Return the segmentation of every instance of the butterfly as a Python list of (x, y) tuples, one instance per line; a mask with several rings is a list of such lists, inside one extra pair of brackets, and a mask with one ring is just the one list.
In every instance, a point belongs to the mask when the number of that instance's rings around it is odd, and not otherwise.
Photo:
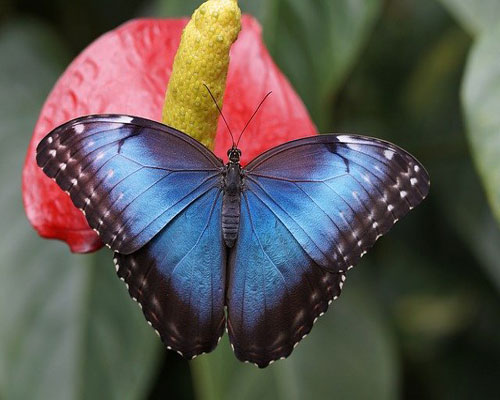
[(117, 274), (126, 283), (130, 296), (139, 303), (145, 316), (167, 347), (189, 359), (215, 349), (226, 327), (236, 358), (264, 367), (276, 360), (287, 357), (302, 338), (308, 334), (317, 319), (340, 294), (347, 273), (376, 241), (400, 219), (425, 198), (429, 190), (429, 177), (423, 166), (406, 151), (388, 142), (364, 136), (326, 134), (290, 141), (264, 152), (243, 168), (240, 163), (241, 151), (234, 144), (228, 151), (229, 162), (225, 163), (193, 138), (173, 128), (147, 119), (124, 115), (91, 115), (72, 120), (54, 129), (37, 145), (37, 164), (70, 196), (75, 206), (83, 210), (89, 225), (99, 234), (101, 241), (113, 250)]

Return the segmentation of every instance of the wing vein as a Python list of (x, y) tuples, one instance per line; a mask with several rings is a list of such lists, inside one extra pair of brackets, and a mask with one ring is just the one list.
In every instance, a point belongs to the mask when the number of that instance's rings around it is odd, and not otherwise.
[(213, 214), (214, 209), (218, 199), (220, 195), (220, 190), (215, 197), (206, 223), (203, 229), (198, 237), (196, 242), (195, 243), (190, 249), (176, 264), (173, 268), (169, 276), (169, 278), (167, 282), (167, 287), (170, 282), (173, 275), (174, 275), (177, 268), (180, 264), (193, 250), (199, 243), (201, 239), (201, 238), (207, 229)]
[(244, 194), (246, 204), (249, 211), (249, 217), (252, 228), (252, 231), (255, 235), (260, 248), (265, 255), (267, 259), (271, 262), (273, 266), (279, 274), (283, 282), (288, 294), (288, 290), (285, 279), (281, 271), (278, 267), (270, 257), (266, 250), (264, 248), (261, 242), (254, 225), (252, 216), (251, 215), (250, 207), (246, 194)]
[[(303, 189), (298, 185), (295, 182), (295, 186), (305, 194), (313, 203), (314, 204), (321, 210), (323, 214), (327, 216), (327, 218), (334, 224), (337, 229), (340, 235), (348, 242), (343, 231), (331, 217), (314, 199)], [(334, 242), (338, 252), (343, 259), (345, 264), (346, 262), (346, 257), (340, 249), (338, 245), (338, 243)]]
[[(176, 202), (166, 209), (159, 215), (152, 220), (139, 232), (131, 238), (132, 241), (138, 236), (146, 229), (159, 219), (161, 217), (173, 207), (180, 203), (183, 200), (195, 192), (203, 185), (211, 179), (217, 176), (215, 175), (207, 178), (194, 189)], [(183, 209), (187, 207), (194, 201), (202, 196), (215, 187), (216, 186), (209, 186), (206, 190), (202, 192), (186, 205)], [(127, 224), (129, 219), (122, 224), (122, 228), (120, 230)], [(118, 233), (114, 240), (115, 240), (120, 233)]]
[(189, 169), (185, 168), (181, 169), (169, 168), (150, 165), (145, 165), (135, 160), (120, 153), (120, 154), (123, 158), (128, 160), (145, 168), (152, 169), (164, 170), (166, 171), (178, 173), (181, 172), (200, 172), (215, 171), (219, 171), (219, 168), (208, 168), (198, 169), (200, 168), (193, 169)]
[[(288, 227), (282, 220), (271, 208), (256, 192), (252, 191), (256, 197), (262, 204), (268, 208), (271, 212), (283, 225), (301, 248), (303, 248), (299, 241), (297, 239), (293, 234)], [(294, 219), (289, 216), (297, 225), (308, 238), (310, 239), (310, 238), (304, 230)], [(265, 194), (269, 197), (272, 202), (276, 204), (279, 208), (281, 208), (272, 197), (270, 197), (268, 193), (264, 191)], [(252, 179), (256, 184), (260, 186), (260, 185), (257, 180)], [(310, 259), (314, 262), (314, 261), (310, 255), (306, 252), (306, 253)], [(315, 242), (313, 242), (316, 247), (317, 247)]]
[[(145, 168), (143, 167), (139, 167), (139, 168), (130, 173), (124, 177), (120, 179), (110, 188), (108, 192), (108, 196), (101, 196), (101, 197), (97, 203), (95, 204), (94, 208), (97, 208), (102, 202), (108, 198), (110, 193), (120, 184), (124, 181), (143, 169)], [(112, 207), (116, 202), (119, 198), (118, 197), (110, 204), (108, 209)]]

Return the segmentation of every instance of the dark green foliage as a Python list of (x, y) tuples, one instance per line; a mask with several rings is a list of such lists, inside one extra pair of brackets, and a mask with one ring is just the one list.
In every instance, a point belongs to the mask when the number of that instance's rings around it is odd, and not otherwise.
[(500, 217), (500, 33), (498, 0), (469, 1), (369, 0), (240, 0), (241, 8), (257, 16), (264, 26), (264, 35), (272, 55), (298, 91), (322, 131), (364, 133), (390, 140), (409, 150), (428, 167), (432, 183), (430, 197), (382, 239), (349, 275), (344, 293), (289, 359), (262, 370), (236, 362), (225, 339), (214, 353), (189, 363), (164, 350), (114, 275), (109, 253), (78, 257), (69, 253), (64, 245), (39, 239), (24, 218), (20, 193), (20, 172), (31, 131), (45, 97), (69, 59), (98, 35), (124, 21), (139, 15), (169, 16), (189, 14), (201, 1), (161, 0), (145, 5), (137, 0), (96, 2), (6, 0), (0, 7), (0, 219), (3, 233), (0, 250), (0, 399), (165, 398), (196, 399), (439, 399), (500, 398), (500, 335), (500, 230), (494, 216)]

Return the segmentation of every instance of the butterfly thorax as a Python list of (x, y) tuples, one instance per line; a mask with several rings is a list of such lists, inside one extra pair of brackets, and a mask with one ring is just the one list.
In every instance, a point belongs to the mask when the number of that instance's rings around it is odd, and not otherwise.
[(239, 162), (241, 153), (239, 149), (235, 148), (231, 148), (228, 152), (229, 160), (224, 169), (224, 177), (222, 215), (222, 230), (225, 243), (227, 247), (233, 247), (237, 237), (239, 229), (240, 211), (240, 205), (242, 182), (241, 166)]

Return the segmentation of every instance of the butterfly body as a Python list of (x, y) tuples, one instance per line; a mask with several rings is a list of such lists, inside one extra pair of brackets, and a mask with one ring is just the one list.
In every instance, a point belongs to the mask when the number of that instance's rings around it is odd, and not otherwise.
[(226, 165), (210, 151), (189, 136), (170, 127), (143, 118), (121, 115), (95, 115), (75, 119), (53, 130), (38, 144), (37, 163), (70, 196), (74, 204), (84, 212), (89, 224), (113, 251), (118, 276), (126, 283), (131, 297), (139, 303), (146, 318), (167, 346), (188, 358), (214, 350), (226, 326), (236, 357), (264, 367), (273, 361), (288, 356), (299, 341), (309, 333), (315, 321), (340, 294), (348, 272), (375, 242), (401, 218), (424, 199), (429, 189), (429, 177), (421, 164), (403, 149), (382, 140), (356, 135), (320, 135), (287, 142), (262, 154), (243, 167), (240, 163), (241, 152), (235, 146), (228, 151), (229, 161)]
[(222, 231), (224, 240), (227, 247), (232, 248), (238, 235), (239, 227), (241, 196), (242, 184), (242, 169), (240, 163), (240, 159), (241, 151), (236, 148), (232, 148), (228, 151), (229, 161), (226, 165), (223, 172), (224, 178), (222, 209)]

